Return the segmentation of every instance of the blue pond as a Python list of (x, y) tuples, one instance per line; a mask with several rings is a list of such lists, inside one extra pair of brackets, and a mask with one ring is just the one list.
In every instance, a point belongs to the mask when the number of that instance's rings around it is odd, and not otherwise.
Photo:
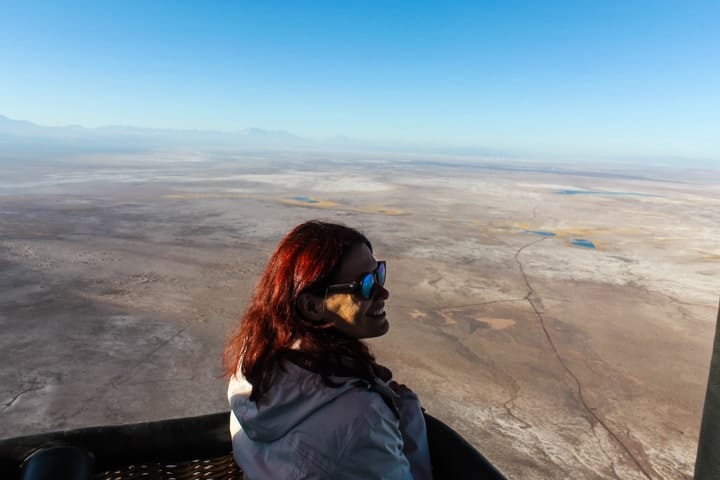
[(538, 230), (526, 230), (523, 232), (533, 234), (546, 237), (552, 237), (557, 235), (553, 232)]
[(319, 203), (319, 201), (305, 196), (294, 196), (296, 197), (291, 197), (292, 200), (294, 200), (310, 204), (314, 204)]
[(574, 239), (570, 241), (573, 245), (585, 248), (594, 249), (596, 248), (593, 242), (588, 240), (582, 239)]
[(653, 197), (657, 197), (657, 195), (653, 195), (635, 192), (606, 191), (584, 190), (574, 190), (571, 189), (567, 190), (563, 190), (555, 191), (554, 194), (565, 195), (594, 195), (617, 196), (630, 196)]

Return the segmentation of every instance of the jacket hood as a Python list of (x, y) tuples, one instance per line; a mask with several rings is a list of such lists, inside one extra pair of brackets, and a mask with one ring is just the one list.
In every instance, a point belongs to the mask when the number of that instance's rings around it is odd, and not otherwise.
[(319, 408), (333, 401), (353, 388), (371, 388), (371, 384), (363, 380), (351, 377), (329, 377), (339, 387), (331, 388), (324, 384), (320, 375), (304, 369), (290, 362), (285, 362), (277, 373), (270, 388), (258, 403), (249, 399), (253, 387), (239, 372), (229, 380), (228, 397), (231, 408), (246, 435), (254, 441), (269, 442), (279, 439)]

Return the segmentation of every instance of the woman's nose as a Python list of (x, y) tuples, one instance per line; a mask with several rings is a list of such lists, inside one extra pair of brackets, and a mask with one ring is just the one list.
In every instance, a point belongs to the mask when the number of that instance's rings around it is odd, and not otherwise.
[(389, 290), (385, 287), (381, 285), (378, 285), (376, 296), (384, 300), (388, 299), (389, 297)]

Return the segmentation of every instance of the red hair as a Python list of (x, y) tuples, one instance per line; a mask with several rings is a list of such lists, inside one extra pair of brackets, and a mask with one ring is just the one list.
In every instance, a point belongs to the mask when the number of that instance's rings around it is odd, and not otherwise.
[[(260, 277), (240, 325), (227, 344), (223, 356), (225, 375), (229, 377), (240, 371), (253, 387), (250, 399), (257, 401), (271, 386), (274, 373), (281, 365), (282, 360), (301, 353), (305, 356), (305, 363), (321, 373), (327, 384), (340, 357), (349, 357), (361, 366), (361, 370), (372, 372), (379, 368), (367, 346), (358, 339), (345, 337), (329, 325), (313, 323), (302, 316), (296, 306), (299, 295), (304, 292), (322, 293), (349, 250), (356, 245), (365, 244), (373, 251), (369, 240), (358, 231), (346, 226), (318, 221), (309, 221), (294, 228), (281, 240)], [(292, 347), (300, 341), (300, 352), (293, 352)]]

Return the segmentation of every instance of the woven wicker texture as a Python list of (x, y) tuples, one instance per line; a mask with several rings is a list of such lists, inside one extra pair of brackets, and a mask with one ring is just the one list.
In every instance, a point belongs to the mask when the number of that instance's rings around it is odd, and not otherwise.
[(206, 459), (196, 459), (173, 463), (155, 462), (148, 462), (140, 464), (130, 464), (118, 469), (103, 472), (95, 474), (95, 480), (122, 480), (131, 479), (154, 480), (193, 480), (197, 479), (208, 480), (243, 480), (242, 472), (234, 461), (232, 453), (224, 456)]

